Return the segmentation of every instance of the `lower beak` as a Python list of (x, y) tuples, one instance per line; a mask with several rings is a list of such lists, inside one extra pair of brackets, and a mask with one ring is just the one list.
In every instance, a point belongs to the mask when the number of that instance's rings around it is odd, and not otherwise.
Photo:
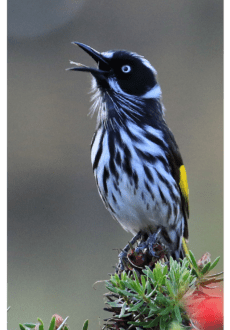
[(87, 53), (95, 60), (98, 65), (101, 64), (103, 64), (103, 68), (105, 68), (105, 70), (99, 70), (101, 69), (86, 66), (80, 63), (75, 63), (77, 62), (70, 61), (70, 64), (74, 64), (76, 66), (67, 69), (65, 70), (76, 71), (80, 71), (89, 72), (94, 76), (96, 77), (97, 76), (108, 74), (110, 71), (111, 70), (109, 65), (106, 59), (102, 54), (90, 47), (84, 44), (77, 42), (72, 42), (72, 43), (77, 45), (81, 48)]

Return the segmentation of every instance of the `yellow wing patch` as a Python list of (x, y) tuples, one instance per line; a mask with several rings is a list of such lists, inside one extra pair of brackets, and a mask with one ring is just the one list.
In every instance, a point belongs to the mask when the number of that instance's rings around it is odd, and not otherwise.
[(180, 178), (179, 185), (182, 193), (186, 201), (188, 202), (189, 198), (189, 191), (187, 177), (186, 170), (184, 165), (181, 165), (179, 171), (180, 169)]

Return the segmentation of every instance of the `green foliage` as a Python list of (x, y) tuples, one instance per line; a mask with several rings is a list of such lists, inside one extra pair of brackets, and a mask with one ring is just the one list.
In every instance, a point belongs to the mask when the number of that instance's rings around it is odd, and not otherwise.
[(128, 324), (131, 324), (137, 327), (150, 328), (159, 326), (161, 330), (165, 329), (169, 329), (170, 324), (174, 321), (182, 322), (182, 318), (187, 318), (181, 299), (190, 286), (195, 282), (196, 278), (189, 266), (189, 262), (186, 258), (180, 263), (170, 258), (170, 264), (169, 269), (167, 265), (160, 262), (156, 263), (155, 268), (152, 270), (148, 267), (142, 271), (144, 273), (139, 278), (134, 270), (132, 277), (124, 271), (121, 275), (121, 279), (117, 274), (111, 276), (110, 280), (107, 284), (107, 288), (112, 292), (119, 295), (118, 300), (107, 302), (110, 306), (118, 308), (120, 312), (115, 316), (118, 318), (125, 318), (133, 314), (135, 320), (128, 321)]
[(135, 271), (123, 272), (119, 276), (116, 274), (112, 275), (110, 281), (107, 282), (106, 287), (112, 294), (105, 295), (110, 299), (106, 302), (110, 306), (108, 310), (113, 312), (113, 316), (105, 326), (104, 329), (127, 329), (132, 326), (136, 328), (147, 329), (173, 330), (190, 328), (190, 321), (184, 306), (184, 296), (190, 294), (199, 289), (200, 285), (204, 286), (208, 283), (220, 281), (215, 278), (220, 274), (211, 275), (207, 276), (208, 272), (214, 268), (219, 260), (218, 257), (213, 263), (209, 262), (202, 268), (198, 266), (194, 256), (190, 250), (189, 258), (184, 258), (180, 263), (170, 258), (169, 263), (158, 261), (152, 271), (149, 267), (145, 267), (140, 274)]

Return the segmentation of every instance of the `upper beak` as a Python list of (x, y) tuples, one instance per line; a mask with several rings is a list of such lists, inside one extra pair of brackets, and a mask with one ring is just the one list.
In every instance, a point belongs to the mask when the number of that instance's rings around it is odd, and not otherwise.
[(76, 44), (92, 57), (97, 63), (99, 66), (99, 64), (103, 64), (103, 68), (105, 68), (105, 70), (99, 70), (101, 69), (86, 66), (80, 63), (75, 63), (77, 62), (70, 61), (70, 64), (73, 64), (77, 66), (73, 67), (66, 69), (67, 70), (78, 71), (82, 71), (89, 72), (96, 77), (104, 74), (108, 73), (111, 69), (108, 63), (106, 58), (100, 53), (92, 48), (91, 47), (79, 42), (72, 42), (72, 44)]

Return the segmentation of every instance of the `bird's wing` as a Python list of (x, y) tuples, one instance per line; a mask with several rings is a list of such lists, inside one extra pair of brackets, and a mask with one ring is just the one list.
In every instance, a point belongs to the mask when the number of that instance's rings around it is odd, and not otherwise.
[(180, 152), (174, 137), (171, 131), (168, 129), (166, 133), (166, 140), (168, 144), (169, 148), (167, 155), (171, 169), (172, 176), (173, 176), (180, 190), (182, 203), (182, 207), (184, 215), (185, 221), (184, 235), (183, 235), (187, 240), (188, 236), (188, 229), (187, 220), (189, 217), (189, 191), (186, 171)]

